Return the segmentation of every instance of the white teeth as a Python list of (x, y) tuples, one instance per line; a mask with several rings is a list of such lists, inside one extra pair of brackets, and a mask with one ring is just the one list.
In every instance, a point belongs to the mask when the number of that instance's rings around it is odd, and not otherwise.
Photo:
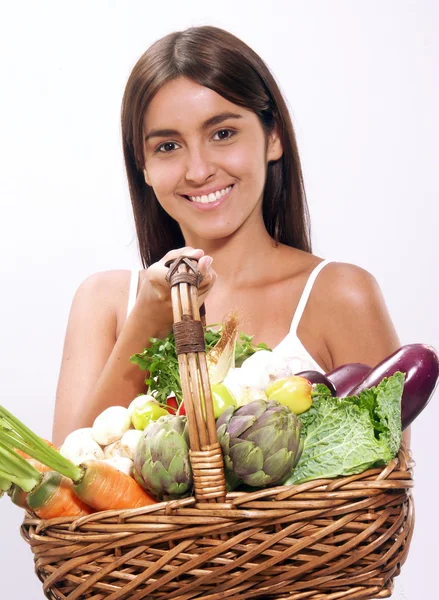
[(210, 193), (209, 195), (195, 196), (189, 196), (190, 200), (194, 202), (203, 203), (210, 203), (215, 201), (219, 199), (226, 194), (231, 190), (232, 186), (229, 186), (221, 190), (219, 190), (214, 193)]

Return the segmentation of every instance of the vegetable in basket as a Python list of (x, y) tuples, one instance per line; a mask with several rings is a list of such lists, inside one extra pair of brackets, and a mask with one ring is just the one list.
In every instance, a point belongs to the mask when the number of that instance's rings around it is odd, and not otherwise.
[(69, 479), (73, 481), (73, 489), (78, 498), (91, 507), (97, 510), (122, 509), (135, 508), (155, 503), (154, 501), (134, 479), (102, 461), (87, 461), (77, 466), (65, 458), (56, 450), (50, 447), (38, 436), (29, 429), (8, 411), (0, 405), (0, 442), (10, 449), (17, 448)]
[(151, 396), (146, 395), (141, 397), (145, 400), (133, 409), (131, 416), (132, 423), (135, 429), (142, 431), (153, 421), (155, 421), (161, 417), (169, 414), (167, 409), (164, 408)]
[[(144, 380), (148, 387), (148, 391), (163, 407), (168, 408), (168, 396), (174, 396), (178, 405), (182, 404), (182, 394), (174, 334), (170, 333), (165, 339), (150, 338), (151, 345), (140, 353), (132, 355), (130, 361), (136, 364), (143, 370), (148, 371), (149, 376)], [(262, 350), (269, 350), (265, 344), (261, 343), (256, 345), (252, 344), (252, 337), (241, 333), (237, 337), (234, 349), (234, 356), (230, 354), (231, 344), (225, 343), (223, 348), (222, 357), (219, 356), (215, 348), (221, 339), (225, 340), (227, 336), (222, 337), (222, 332), (233, 332), (233, 327), (229, 327), (228, 323), (232, 319), (237, 319), (233, 314), (226, 317), (221, 329), (217, 331), (211, 326), (204, 330), (207, 358), (212, 351), (211, 360), (211, 373), (215, 361), (218, 367), (215, 377), (215, 382), (221, 382), (232, 357), (236, 367), (240, 367), (247, 358)], [(175, 408), (174, 401), (170, 409)]]
[(301, 376), (292, 376), (279, 379), (271, 383), (265, 390), (268, 400), (274, 400), (284, 405), (289, 407), (292, 412), (298, 415), (308, 410), (312, 404), (312, 383), (308, 380)]
[(264, 487), (274, 485), (282, 480), (294, 467), (300, 456), (302, 448), (300, 437), (300, 422), (290, 409), (274, 401), (255, 400), (237, 409), (231, 407), (225, 410), (216, 422), (218, 439), (223, 452), (226, 476), (229, 487), (236, 487), (241, 482), (253, 487)]
[[(15, 483), (12, 483), (8, 491), (8, 495), (13, 503), (22, 508), (28, 508), (26, 499), (27, 497), (27, 493)], [(14, 452), (23, 458), (34, 468), (41, 473), (52, 470), (50, 468), (38, 461), (32, 458), (26, 453), (20, 450), (14, 448)], [(49, 446), (55, 448), (55, 446), (51, 442), (47, 440), (42, 440)]]
[(129, 412), (127, 408), (122, 406), (111, 406), (106, 409), (97, 416), (93, 423), (92, 432), (93, 438), (99, 445), (104, 446), (108, 445), (120, 439), (131, 426), (131, 420)]
[(349, 364), (342, 365), (328, 372), (325, 376), (335, 388), (336, 392), (334, 395), (341, 397), (347, 396), (350, 390), (356, 385), (368, 374), (371, 369), (371, 367), (362, 363), (347, 363)]
[(239, 331), (238, 327), (239, 323), (236, 313), (233, 312), (225, 318), (221, 331), (221, 335), (218, 341), (206, 354), (206, 362), (208, 370), (210, 383), (213, 385), (222, 383), (230, 369), (235, 367), (235, 352)]
[[(27, 499), (27, 494), (24, 490), (14, 483), (8, 491), (8, 495), (13, 503), (22, 508), (28, 508)], [(28, 463), (41, 473), (44, 473), (51, 470), (45, 465), (36, 460), (26, 456), (25, 454), (19, 451), (16, 453), (25, 458)]]
[(142, 431), (133, 429), (126, 432), (120, 441), (120, 446), (125, 456), (133, 460), (136, 448), (142, 436)]
[(235, 408), (237, 407), (237, 402), (228, 389), (223, 383), (217, 383), (211, 385), (211, 391), (213, 407), (214, 415), (215, 419), (218, 419), (221, 414), (229, 407), (231, 406)]
[(8, 494), (12, 502), (17, 506), (24, 509), (28, 508), (26, 499), (28, 494), (23, 490), (16, 484), (12, 484), (8, 491)]
[[(92, 509), (79, 499), (73, 491), (71, 481), (65, 477), (53, 471), (47, 471), (42, 473), (5, 443), (0, 442), (0, 469), (1, 475), (13, 483), (14, 487), (10, 490), (11, 498), (16, 505), (30, 508), (41, 518), (47, 519), (65, 516), (83, 516), (91, 513)], [(7, 436), (4, 441), (8, 442)], [(21, 489), (24, 494), (20, 493)]]
[(62, 456), (63, 456), (75, 464), (78, 465), (88, 460), (100, 460), (104, 458), (104, 453), (100, 445), (95, 440), (93, 437), (93, 429), (91, 428), (83, 428), (75, 430), (68, 435), (67, 436), (59, 450)]
[(230, 369), (223, 383), (223, 384), (229, 391), (235, 399), (238, 406), (242, 406), (259, 399), (268, 400), (265, 391), (253, 385), (244, 385), (241, 373), (241, 368)]
[(405, 373), (405, 380), (402, 398), (402, 423), (403, 429), (408, 427), (426, 406), (433, 395), (439, 380), (439, 353), (431, 346), (424, 344), (410, 344), (403, 346), (370, 370), (360, 382), (346, 391), (346, 395), (358, 395), (364, 390), (379, 383), (383, 378), (388, 377), (399, 371)]
[(399, 371), (405, 373), (404, 390), (401, 403), (402, 421), (403, 431), (407, 428), (427, 405), (433, 395), (439, 380), (439, 353), (431, 346), (424, 344), (408, 344), (400, 348), (373, 368), (361, 363), (350, 363), (340, 366), (324, 375), (317, 372), (308, 371), (297, 374), (308, 378), (313, 384), (322, 383), (331, 389), (333, 395), (341, 398), (357, 394), (366, 389), (379, 384), (383, 378), (388, 377)]
[(192, 471), (189, 459), (189, 438), (186, 417), (169, 415), (149, 424), (146, 428), (134, 454), (134, 477), (138, 483), (155, 497), (161, 500), (175, 499), (190, 495), (193, 483)]
[(177, 414), (177, 411), (179, 407), (179, 405), (175, 396), (176, 395), (169, 395), (166, 401), (166, 407), (168, 412), (173, 415)]
[(316, 479), (350, 475), (362, 472), (374, 465), (380, 466), (387, 463), (396, 456), (399, 450), (402, 436), (401, 417), (401, 400), (404, 384), (404, 374), (399, 372), (389, 378), (383, 379), (378, 386), (363, 391), (360, 395), (341, 399), (332, 397), (330, 391), (323, 386), (318, 386), (314, 394), (312, 408), (298, 417), (302, 425), (301, 434), (303, 445), (303, 452), (297, 465), (290, 475), (283, 483), (289, 485)]
[(306, 378), (312, 385), (320, 384), (324, 385), (330, 390), (332, 395), (335, 396), (337, 395), (335, 386), (333, 382), (328, 379), (327, 375), (325, 375), (319, 371), (311, 370), (299, 372), (295, 376)]

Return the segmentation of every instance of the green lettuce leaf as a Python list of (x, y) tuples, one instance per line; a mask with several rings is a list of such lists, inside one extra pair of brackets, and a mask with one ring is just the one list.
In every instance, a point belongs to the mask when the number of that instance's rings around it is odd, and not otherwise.
[(312, 407), (306, 412), (299, 416), (302, 426), (301, 434), (304, 442), (303, 452), (297, 466), (284, 484), (288, 485), (320, 478), (330, 478), (360, 473), (374, 465), (383, 465), (396, 456), (400, 446), (402, 434), (401, 421), (401, 400), (404, 383), (404, 374), (398, 372), (389, 378), (385, 378), (377, 387), (366, 390), (358, 396), (339, 399), (323, 394), (314, 397)]
[(319, 384), (314, 384), (313, 387), (311, 394), (313, 399), (318, 398), (322, 398), (331, 397), (332, 395), (331, 391), (330, 390), (326, 385), (317, 383)]

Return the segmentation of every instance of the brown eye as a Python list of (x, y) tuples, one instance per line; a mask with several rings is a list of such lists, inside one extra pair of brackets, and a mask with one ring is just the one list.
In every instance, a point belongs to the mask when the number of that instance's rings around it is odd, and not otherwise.
[(227, 129), (223, 129), (216, 132), (213, 137), (219, 140), (227, 140), (234, 135), (234, 132), (231, 130)]
[(158, 152), (167, 153), (171, 152), (176, 149), (177, 144), (174, 142), (167, 142), (165, 143), (164, 143), (159, 146), (158, 147), (156, 151)]

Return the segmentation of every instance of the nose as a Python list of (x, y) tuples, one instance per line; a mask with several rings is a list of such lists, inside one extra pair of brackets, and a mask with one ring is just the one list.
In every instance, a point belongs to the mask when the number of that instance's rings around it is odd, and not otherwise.
[(197, 147), (190, 150), (187, 155), (186, 172), (185, 176), (186, 180), (198, 184), (202, 184), (212, 176), (215, 172), (216, 168), (208, 150), (204, 147)]

